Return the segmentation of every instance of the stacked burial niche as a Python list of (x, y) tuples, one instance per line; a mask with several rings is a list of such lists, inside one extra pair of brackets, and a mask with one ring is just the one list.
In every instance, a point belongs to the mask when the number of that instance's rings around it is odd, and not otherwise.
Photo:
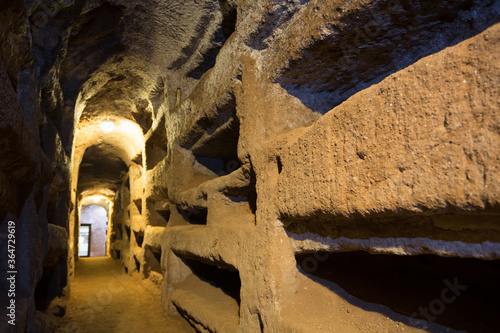
[[(58, 2), (46, 23), (34, 24), (44, 4), (13, 1), (0, 9), (0, 91), (0, 218), (17, 222), (19, 260), (29, 273), (19, 278), (18, 318), (29, 318), (18, 329), (32, 328), (74, 274), (74, 255), (110, 255), (121, 262), (126, 272), (153, 282), (165, 314), (190, 324), (197, 332), (425, 332), (497, 332), (499, 328), (500, 232), (499, 106), (500, 86), (500, 0), (417, 1), (199, 0), (153, 2)], [(91, 210), (102, 218), (98, 221), (90, 217)], [(104, 119), (114, 126), (101, 128)], [(73, 175), (68, 169), (73, 155)]]
[[(497, 1), (439, 1), (431, 6), (419, 1), (277, 2), (267, 7), (248, 3), (237, 10), (236, 26), (205, 70), (192, 72), (182, 88), (169, 86), (170, 101), (163, 100), (163, 89), (177, 80), (157, 81), (153, 107), (155, 120), (145, 134), (145, 149), (142, 159), (136, 159), (122, 176), (117, 196), (115, 256), (121, 260), (129, 273), (137, 272), (156, 283), (162, 291), (162, 304), (169, 315), (185, 318), (198, 332), (319, 331), (395, 331), (496, 331), (499, 289), (494, 282), (499, 279), (498, 172), (495, 150), (498, 146), (498, 66), (494, 63), (499, 43), (491, 38), (498, 30)], [(187, 62), (185, 57), (169, 69), (176, 80)], [(228, 26), (234, 11), (230, 9), (223, 18)]]

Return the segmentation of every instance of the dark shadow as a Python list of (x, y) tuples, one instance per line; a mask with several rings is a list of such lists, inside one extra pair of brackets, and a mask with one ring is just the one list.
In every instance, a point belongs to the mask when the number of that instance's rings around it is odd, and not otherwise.
[(240, 295), (241, 283), (238, 271), (235, 269), (227, 265), (223, 268), (219, 268), (209, 261), (204, 262), (197, 260), (184, 258), (183, 261), (192, 271), (197, 276), (204, 281), (207, 282), (217, 288), (219, 288), (225, 293), (237, 301), (238, 305), (240, 304)]
[(387, 0), (375, 2), (368, 6), (351, 11), (342, 15), (331, 34), (310, 44), (304, 49), (299, 57), (290, 61), (287, 68), (274, 80), (291, 94), (301, 100), (303, 104), (315, 111), (324, 114), (356, 93), (382, 81), (386, 77), (407, 67), (422, 58), (438, 52), (476, 35), (499, 21), (500, 3), (492, 0), (432, 1)]
[(178, 206), (177, 210), (184, 220), (190, 224), (199, 225), (207, 225), (208, 211), (206, 208), (198, 208), (190, 207), (183, 209), (179, 208)]
[[(427, 322), (432, 322), (459, 330), (466, 330), (470, 332), (500, 332), (500, 323), (497, 318), (500, 308), (498, 300), (500, 296), (500, 260), (490, 261), (476, 259), (445, 257), (430, 255), (407, 256), (387, 255), (372, 255), (363, 251), (338, 253), (319, 252), (315, 254), (300, 254), (295, 257), (300, 271), (312, 280), (325, 286), (351, 303), (366, 310), (380, 312), (394, 320), (413, 326), (426, 329), (430, 332), (442, 331)], [(384, 311), (379, 305), (387, 306), (391, 311)], [(401, 317), (392, 311), (407, 316)]]
[(155, 248), (148, 245), (146, 245), (145, 248), (145, 258), (146, 262), (150, 268), (150, 270), (158, 273), (162, 274), (161, 267), (161, 257), (162, 253), (161, 248)]
[(142, 246), (144, 239), (144, 232), (142, 231), (134, 231), (134, 235), (137, 245), (137, 246), (142, 247)]
[(300, 0), (298, 5), (293, 7), (292, 2), (285, 2), (281, 4), (273, 6), (273, 9), (266, 13), (261, 21), (251, 35), (246, 44), (250, 47), (256, 50), (265, 50), (269, 45), (268, 40), (278, 28), (284, 26), (295, 14), (301, 8), (300, 5), (306, 4), (311, 0)]

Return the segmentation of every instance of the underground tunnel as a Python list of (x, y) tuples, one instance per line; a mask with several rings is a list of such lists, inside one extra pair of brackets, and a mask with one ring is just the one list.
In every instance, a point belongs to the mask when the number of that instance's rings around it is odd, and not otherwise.
[(33, 0), (0, 0), (0, 332), (100, 333), (117, 332), (200, 332), (205, 333), (308, 332), (500, 332), (500, 84), (500, 0), (415, 1), (403, 0)]

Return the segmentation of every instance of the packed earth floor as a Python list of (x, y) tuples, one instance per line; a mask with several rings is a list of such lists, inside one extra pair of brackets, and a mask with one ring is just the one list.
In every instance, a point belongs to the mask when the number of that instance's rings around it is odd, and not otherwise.
[(168, 318), (161, 307), (160, 292), (155, 286), (149, 286), (145, 280), (140, 280), (138, 276), (132, 276), (125, 274), (119, 260), (101, 257), (102, 258), (80, 258), (76, 265), (76, 275), (71, 287), (71, 294), (67, 306), (67, 311), (55, 331), (59, 333), (65, 332), (82, 333), (142, 332), (154, 333), (159, 332), (174, 332), (178, 333), (194, 331), (185, 320), (172, 318)]

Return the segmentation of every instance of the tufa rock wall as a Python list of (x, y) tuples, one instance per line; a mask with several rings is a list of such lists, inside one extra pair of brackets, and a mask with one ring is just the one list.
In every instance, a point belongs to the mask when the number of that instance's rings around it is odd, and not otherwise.
[[(269, 1), (249, 2), (238, 2), (236, 28), (220, 50), (213, 68), (201, 76), (188, 96), (181, 95), (175, 104), (162, 103), (146, 136), (142, 163), (133, 163), (115, 197), (115, 239), (112, 252), (127, 269), (153, 281), (162, 289), (164, 309), (172, 316), (183, 316), (199, 332), (263, 332), (439, 331), (496, 329), (493, 300), (480, 295), (483, 288), (498, 296), (498, 288), (486, 275), (498, 278), (499, 242), (499, 148), (498, 113), (499, 49), (498, 2), (439, 2), (431, 6), (418, 2)], [(467, 283), (470, 293), (453, 303), (453, 309), (438, 298), (442, 289), (450, 283)], [(445, 312), (427, 305), (437, 297)]]

